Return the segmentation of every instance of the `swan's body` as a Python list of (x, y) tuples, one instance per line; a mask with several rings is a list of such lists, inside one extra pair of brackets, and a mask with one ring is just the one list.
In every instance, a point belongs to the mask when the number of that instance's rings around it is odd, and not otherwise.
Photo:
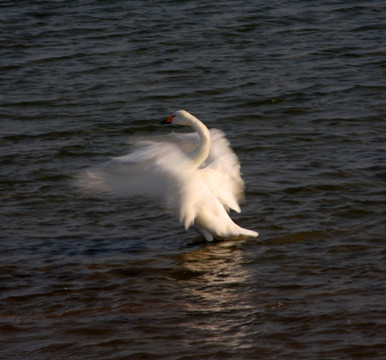
[(222, 131), (215, 129), (208, 130), (202, 122), (184, 110), (180, 110), (163, 122), (194, 127), (197, 133), (172, 134), (143, 140), (136, 144), (138, 148), (133, 152), (125, 156), (114, 158), (109, 162), (102, 166), (88, 170), (81, 176), (80, 181), (81, 186), (90, 190), (107, 191), (131, 195), (148, 195), (163, 198), (187, 229), (193, 225), (209, 242), (215, 238), (225, 238), (242, 236), (247, 237), (257, 237), (259, 233), (242, 228), (233, 222), (228, 214), (230, 209), (240, 212), (239, 202), (243, 197), (244, 183), (240, 176), (240, 167), (238, 159), (231, 149)]

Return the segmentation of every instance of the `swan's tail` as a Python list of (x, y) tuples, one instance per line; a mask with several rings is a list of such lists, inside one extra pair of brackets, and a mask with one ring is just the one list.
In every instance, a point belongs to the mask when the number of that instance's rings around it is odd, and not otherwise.
[(237, 236), (254, 237), (258, 237), (259, 233), (255, 231), (243, 228), (239, 226), (237, 226), (238, 230), (239, 230), (239, 234), (235, 235)]
[(194, 226), (196, 230), (202, 234), (207, 241), (213, 241), (213, 239), (219, 239), (242, 238), (254, 238), (258, 237), (259, 233), (255, 231), (243, 228), (234, 223), (230, 218), (231, 225), (229, 223), (227, 229), (214, 229), (210, 227), (205, 227), (201, 224), (195, 222)]

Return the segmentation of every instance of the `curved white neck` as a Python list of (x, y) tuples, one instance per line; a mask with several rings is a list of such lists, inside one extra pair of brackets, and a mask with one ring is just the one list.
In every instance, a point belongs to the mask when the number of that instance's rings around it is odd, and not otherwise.
[(192, 122), (191, 126), (196, 130), (199, 136), (200, 141), (197, 147), (190, 155), (194, 167), (198, 167), (206, 160), (209, 155), (211, 144), (211, 140), (210, 133), (206, 126), (202, 122), (195, 118), (196, 121)]

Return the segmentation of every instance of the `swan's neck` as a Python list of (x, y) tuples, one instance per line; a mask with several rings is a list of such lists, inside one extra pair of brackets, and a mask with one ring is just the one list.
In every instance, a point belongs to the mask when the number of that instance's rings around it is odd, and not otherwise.
[(200, 141), (197, 147), (190, 155), (194, 167), (198, 167), (206, 160), (209, 155), (211, 144), (211, 140), (210, 133), (207, 127), (197, 119), (191, 125), (197, 132), (199, 136)]

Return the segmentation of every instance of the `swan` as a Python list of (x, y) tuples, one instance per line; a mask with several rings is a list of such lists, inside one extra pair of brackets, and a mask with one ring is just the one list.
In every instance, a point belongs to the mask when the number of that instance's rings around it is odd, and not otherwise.
[(163, 199), (170, 210), (176, 214), (180, 221), (184, 224), (185, 230), (192, 226), (208, 241), (219, 238), (224, 239), (236, 237), (258, 237), (258, 232), (242, 228), (232, 221), (229, 215), (230, 209), (240, 213), (239, 201), (243, 200), (244, 183), (240, 175), (240, 165), (237, 157), (230, 147), (228, 141), (222, 131), (217, 129), (209, 129), (197, 118), (184, 110), (179, 110), (165, 120), (160, 124), (172, 124), (191, 127), (196, 131), (189, 133), (171, 133), (167, 135), (150, 137), (137, 142), (134, 147), (134, 151), (126, 155), (113, 158), (105, 164), (86, 170), (78, 179), (78, 185), (87, 190), (94, 191), (104, 191), (132, 196), (145, 195)]

